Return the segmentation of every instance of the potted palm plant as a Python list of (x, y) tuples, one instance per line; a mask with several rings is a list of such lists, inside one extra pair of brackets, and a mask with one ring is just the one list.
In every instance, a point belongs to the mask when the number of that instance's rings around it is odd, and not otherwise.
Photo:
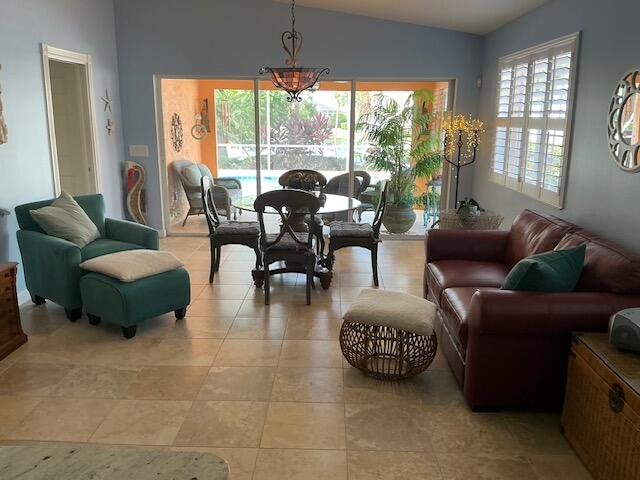
[(413, 93), (404, 105), (400, 105), (396, 100), (383, 94), (376, 95), (369, 109), (359, 118), (356, 127), (371, 145), (368, 151), (367, 162), (372, 169), (389, 172), (389, 197), (383, 220), (384, 227), (391, 233), (406, 233), (415, 222), (416, 216), (414, 211), (416, 178), (430, 178), (440, 172), (442, 165), (442, 158), (440, 148), (440, 134), (432, 128), (434, 116), (430, 108), (434, 97), (430, 90), (420, 90)]

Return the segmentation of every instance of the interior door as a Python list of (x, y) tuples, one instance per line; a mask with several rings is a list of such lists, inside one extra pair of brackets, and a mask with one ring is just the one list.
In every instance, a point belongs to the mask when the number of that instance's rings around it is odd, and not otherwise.
[(50, 60), (49, 64), (50, 70), (51, 87), (56, 145), (61, 190), (73, 195), (87, 194), (96, 192), (93, 178), (92, 165), (90, 160), (88, 112), (86, 84), (84, 80), (84, 65), (74, 64)]

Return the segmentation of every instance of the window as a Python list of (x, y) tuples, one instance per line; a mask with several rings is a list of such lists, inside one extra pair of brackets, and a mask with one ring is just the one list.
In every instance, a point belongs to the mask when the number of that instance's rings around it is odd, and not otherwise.
[(501, 58), (499, 64), (496, 100), (496, 112), (490, 180), (554, 206), (562, 208), (570, 141), (570, 130), (579, 34), (577, 33), (536, 47)]

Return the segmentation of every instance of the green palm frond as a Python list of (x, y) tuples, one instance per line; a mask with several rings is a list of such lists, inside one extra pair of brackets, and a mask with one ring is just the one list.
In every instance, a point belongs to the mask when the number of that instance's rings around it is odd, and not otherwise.
[(438, 152), (440, 145), (440, 135), (432, 129), (434, 117), (430, 110), (430, 105), (433, 101), (433, 93), (429, 90), (419, 90), (409, 97), (405, 105), (401, 107), (396, 100), (383, 94), (376, 95), (369, 110), (361, 115), (356, 125), (356, 129), (364, 134), (365, 140), (371, 144), (366, 160), (369, 166), (376, 170), (389, 172), (391, 176), (389, 185), (391, 201), (396, 204), (411, 204), (413, 201), (416, 178), (429, 178), (441, 171), (442, 157)]

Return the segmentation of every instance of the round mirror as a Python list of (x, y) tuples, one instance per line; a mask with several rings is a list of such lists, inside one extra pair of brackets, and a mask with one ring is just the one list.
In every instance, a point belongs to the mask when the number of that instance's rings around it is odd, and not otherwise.
[(640, 120), (638, 116), (640, 115), (640, 93), (636, 92), (629, 96), (624, 103), (621, 113), (620, 124), (621, 128), (620, 129), (622, 140), (628, 145), (634, 145), (640, 142)]
[(622, 170), (632, 173), (640, 171), (640, 71), (636, 70), (626, 75), (618, 84), (614, 90), (609, 110), (608, 125), (608, 135), (610, 151), (615, 162)]

